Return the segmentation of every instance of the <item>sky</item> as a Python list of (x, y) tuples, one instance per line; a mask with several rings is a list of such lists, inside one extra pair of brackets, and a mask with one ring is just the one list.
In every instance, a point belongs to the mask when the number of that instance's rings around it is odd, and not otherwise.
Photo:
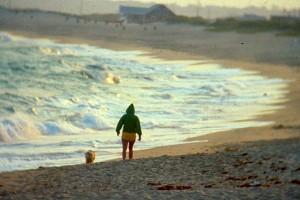
[[(300, 8), (300, 0), (137, 0), (140, 2), (154, 2), (167, 4), (170, 3), (175, 3), (179, 5), (184, 6), (191, 4), (198, 4), (198, 3), (202, 6), (206, 6), (211, 5), (218, 6), (235, 7), (242, 8), (250, 6), (272, 8), (272, 6), (276, 6), (282, 9), (289, 9)], [(135, 0), (123, 0), (126, 1), (137, 1)], [(119, 1), (121, 0), (117, 0), (115, 1)]]
[[(202, 6), (203, 7), (211, 5), (218, 6), (235, 7), (242, 8), (250, 6), (272, 8), (272, 6), (276, 6), (280, 8), (281, 9), (289, 9), (300, 8), (300, 0), (73, 0), (74, 3), (78, 3), (76, 2), (81, 1), (88, 3), (94, 2), (103, 3), (109, 1), (126, 2), (135, 1), (149, 3), (153, 2), (157, 3), (170, 4), (174, 3), (181, 6), (186, 6), (190, 4), (197, 4)], [(10, 4), (39, 4), (44, 3), (48, 5), (53, 3), (57, 4), (57, 0), (0, 0), (0, 4), (7, 2), (5, 3), (13, 2)], [(61, 0), (59, 1), (63, 3), (65, 1), (69, 1), (67, 0)]]

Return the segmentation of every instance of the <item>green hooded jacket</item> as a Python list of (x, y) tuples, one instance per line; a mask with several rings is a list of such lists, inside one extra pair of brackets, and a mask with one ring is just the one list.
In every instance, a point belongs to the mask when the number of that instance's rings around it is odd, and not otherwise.
[(124, 125), (123, 130), (123, 132), (132, 133), (137, 133), (140, 137), (142, 134), (140, 123), (138, 116), (135, 115), (135, 109), (133, 104), (131, 104), (127, 109), (125, 114), (121, 117), (117, 125), (116, 130), (117, 133), (120, 133), (120, 131), (123, 125)]

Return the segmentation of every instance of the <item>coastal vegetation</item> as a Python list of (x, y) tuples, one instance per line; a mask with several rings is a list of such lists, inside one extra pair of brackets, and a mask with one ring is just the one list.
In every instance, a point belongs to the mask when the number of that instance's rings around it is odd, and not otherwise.
[(223, 32), (234, 31), (240, 33), (247, 33), (268, 32), (273, 32), (279, 35), (300, 36), (300, 21), (290, 22), (266, 20), (246, 20), (234, 18), (226, 18), (222, 19), (210, 20), (200, 17), (177, 16), (167, 19), (167, 23), (172, 24), (186, 24), (198, 26), (202, 26), (206, 27), (206, 30), (210, 31)]
[(119, 19), (118, 15), (116, 14), (91, 14), (93, 15), (89, 15), (77, 16), (84, 19), (87, 21), (92, 21), (96, 23), (97, 22), (109, 22), (118, 21)]
[(273, 32), (279, 35), (300, 36), (300, 21), (296, 22), (285, 22), (281, 21), (263, 20), (256, 20), (250, 21), (244, 20), (240, 20), (233, 18), (229, 18), (225, 19), (219, 19), (214, 22), (207, 27), (209, 31), (235, 31), (241, 33), (247, 33), (268, 32)]
[(167, 19), (167, 23), (172, 24), (186, 24), (193, 25), (208, 26), (209, 24), (209, 20), (203, 18), (199, 16), (197, 17), (191, 17), (179, 15), (176, 16), (172, 17), (171, 17)]

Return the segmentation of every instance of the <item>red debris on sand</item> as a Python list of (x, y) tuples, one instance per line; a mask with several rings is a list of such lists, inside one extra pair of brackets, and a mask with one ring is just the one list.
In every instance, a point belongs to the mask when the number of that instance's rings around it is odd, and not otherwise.
[(268, 160), (272, 158), (271, 157), (265, 156), (260, 157), (264, 160)]
[(230, 177), (225, 180), (226, 181), (234, 181), (241, 180), (245, 180), (248, 178), (238, 178), (234, 177)]
[(256, 184), (254, 185), (250, 183), (244, 183), (240, 185), (235, 186), (238, 187), (270, 187), (270, 185), (266, 184)]
[(147, 186), (148, 185), (153, 186), (157, 186), (162, 184), (159, 182), (148, 182)]
[(192, 187), (190, 186), (184, 186), (178, 185), (180, 186), (172, 185), (167, 185), (159, 187), (156, 189), (161, 190), (183, 190), (192, 189)]
[(241, 181), (246, 180), (253, 179), (259, 177), (257, 176), (249, 176), (247, 177), (240, 177), (242, 178), (236, 177), (229, 177), (224, 181), (234, 181), (243, 180)]
[(300, 180), (294, 179), (296, 180), (292, 180), (290, 183), (296, 184), (300, 184)]
[(287, 169), (287, 167), (281, 167), (280, 169), (283, 171)]
[(238, 158), (237, 163), (234, 164), (234, 167), (239, 167), (239, 166), (251, 163), (254, 163), (252, 161), (244, 160), (239, 160)]
[(300, 167), (294, 170), (292, 171), (300, 171)]
[(259, 160), (257, 164), (262, 165), (265, 163), (263, 162), (265, 161), (261, 160), (260, 161)]

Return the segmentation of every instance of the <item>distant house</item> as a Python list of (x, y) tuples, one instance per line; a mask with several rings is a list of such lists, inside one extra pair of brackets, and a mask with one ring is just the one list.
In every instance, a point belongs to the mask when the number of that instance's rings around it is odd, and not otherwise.
[(254, 14), (244, 14), (243, 16), (238, 18), (239, 20), (248, 21), (263, 21), (267, 20), (267, 18), (263, 16), (259, 16)]
[(163, 21), (167, 18), (171, 17), (176, 15), (169, 9), (165, 6), (161, 4), (157, 4), (148, 8), (134, 7), (120, 6), (119, 10), (119, 14), (120, 20), (123, 20), (129, 23), (137, 23), (141, 24), (154, 22)]

